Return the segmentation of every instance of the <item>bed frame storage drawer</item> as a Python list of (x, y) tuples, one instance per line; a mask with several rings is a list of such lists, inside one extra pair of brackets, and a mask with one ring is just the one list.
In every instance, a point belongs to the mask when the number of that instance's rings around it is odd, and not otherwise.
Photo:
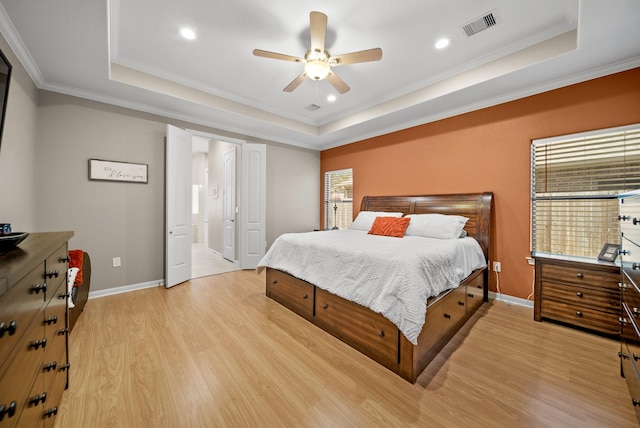
[(484, 302), (484, 278), (481, 272), (475, 273), (475, 277), (470, 277), (470, 282), (466, 286), (466, 311), (472, 313), (476, 311)]
[(313, 321), (314, 309), (314, 298), (315, 288), (313, 285), (301, 280), (272, 269), (267, 269), (266, 291), (266, 295), (306, 319)]
[(397, 366), (399, 359), (398, 351), (399, 335), (399, 330), (393, 323), (380, 314), (372, 317), (370, 310), (360, 305), (334, 295), (321, 289), (316, 288), (316, 310), (315, 323), (323, 329), (388, 368)]

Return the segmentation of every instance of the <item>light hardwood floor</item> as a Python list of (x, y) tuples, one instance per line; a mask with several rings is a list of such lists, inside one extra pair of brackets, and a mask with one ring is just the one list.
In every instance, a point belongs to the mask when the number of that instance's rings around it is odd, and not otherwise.
[(55, 427), (523, 427), (633, 427), (637, 424), (624, 381), (619, 375), (618, 346), (617, 342), (548, 323), (533, 322), (531, 309), (498, 302), (486, 303), (463, 330), (454, 338), (420, 376), (416, 385), (411, 384), (264, 296), (264, 276), (251, 271), (238, 271), (190, 281), (168, 290), (160, 287), (89, 300), (70, 338), (70, 389), (65, 392)]
[(192, 246), (192, 258), (191, 263), (192, 267), (191, 278), (197, 278), (239, 270), (237, 265), (223, 258), (220, 254), (216, 254), (202, 243), (194, 243)]

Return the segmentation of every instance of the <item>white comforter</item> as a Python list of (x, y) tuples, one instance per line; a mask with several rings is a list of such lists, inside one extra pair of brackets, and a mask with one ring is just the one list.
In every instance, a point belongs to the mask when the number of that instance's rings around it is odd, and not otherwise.
[(338, 230), (315, 232), (282, 234), (273, 244), (257, 267), (258, 274), (266, 267), (281, 270), (346, 299), (355, 302), (383, 315), (394, 323), (414, 346), (425, 320), (426, 304), (428, 298), (455, 287), (474, 270), (487, 266), (480, 246), (474, 238), (466, 238), (447, 240), (413, 236), (406, 236), (402, 238), (368, 235), (366, 231), (352, 230)]

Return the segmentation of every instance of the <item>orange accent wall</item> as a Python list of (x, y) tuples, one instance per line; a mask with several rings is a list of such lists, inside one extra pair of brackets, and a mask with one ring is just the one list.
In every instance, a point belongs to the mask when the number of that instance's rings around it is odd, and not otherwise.
[[(363, 196), (370, 195), (405, 195), (477, 192), (492, 191), (494, 195), (494, 213), (491, 260), (502, 262), (499, 285), (501, 293), (525, 299), (533, 292), (533, 267), (527, 264), (526, 259), (530, 254), (530, 142), (535, 139), (631, 124), (640, 122), (640, 67), (632, 70), (600, 78), (427, 124), (323, 151), (321, 155), (321, 184), (326, 171), (353, 168), (354, 184), (354, 217), (357, 213)], [(495, 274), (491, 273), (490, 290), (497, 291)]]

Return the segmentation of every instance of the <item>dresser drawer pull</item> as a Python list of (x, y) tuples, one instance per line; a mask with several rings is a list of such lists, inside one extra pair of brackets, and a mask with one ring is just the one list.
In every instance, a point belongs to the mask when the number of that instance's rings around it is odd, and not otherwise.
[(328, 310), (329, 305), (325, 303), (325, 304), (322, 305), (322, 308), (326, 310), (327, 308)]
[(583, 316), (583, 313), (580, 311), (576, 311), (576, 316), (581, 317)]
[(10, 336), (14, 335), (17, 329), (17, 320), (13, 320), (9, 323), (8, 327), (4, 322), (0, 322), (0, 338), (2, 338), (3, 337), (5, 332), (8, 332)]
[(635, 270), (636, 270), (640, 269), (640, 264), (638, 263), (633, 263), (632, 265), (632, 269)]
[(37, 294), (41, 291), (44, 292), (46, 292), (47, 288), (47, 284), (45, 283), (43, 284), (38, 284), (35, 286), (31, 288), (31, 291)]
[(44, 392), (40, 395), (37, 395), (32, 399), (28, 402), (34, 406), (37, 406), (40, 402), (45, 403), (47, 398), (47, 396), (46, 392)]
[(53, 270), (48, 272), (44, 275), (47, 276), (49, 278), (53, 278), (53, 277), (57, 278), (59, 275), (59, 271), (57, 270)]
[(65, 299), (71, 296), (71, 293), (65, 292), (66, 293), (62, 293), (58, 295), (58, 298), (61, 299)]
[(51, 370), (55, 370), (57, 366), (57, 361), (55, 361), (47, 364), (43, 367), (43, 371), (50, 372)]
[(618, 216), (618, 220), (621, 221), (626, 221), (630, 219), (630, 216), (622, 215), (623, 216), (619, 215)]
[(474, 298), (476, 296), (474, 294), (470, 293), (469, 292), (467, 296), (470, 298)]
[(50, 418), (55, 415), (57, 415), (58, 410), (57, 406), (54, 407), (49, 409), (44, 412), (44, 416)]
[(61, 336), (68, 334), (69, 330), (69, 328), (65, 328), (67, 327), (64, 328), (57, 331), (57, 334)]
[(272, 284), (274, 284), (274, 285), (278, 283), (278, 281), (276, 280), (272, 280)]
[(635, 307), (633, 308), (632, 309), (633, 314), (637, 316), (640, 315), (640, 308)]
[(59, 371), (63, 372), (69, 369), (70, 368), (70, 364), (69, 363), (65, 363), (67, 364), (64, 364), (59, 367)]
[(305, 294), (301, 297), (304, 299), (308, 299), (308, 294)]
[(43, 340), (38, 339), (33, 343), (32, 343), (28, 346), (31, 347), (36, 350), (40, 348), (40, 347), (44, 348), (45, 347), (47, 342), (46, 338), (41, 339)]
[(461, 301), (458, 301), (458, 305), (463, 306), (465, 305), (465, 302)]
[(632, 402), (634, 406), (640, 406), (640, 400), (635, 399), (637, 398), (632, 398)]
[(638, 353), (633, 353), (633, 356), (632, 354), (634, 361), (638, 361), (640, 359), (640, 355), (636, 354)]
[(623, 324), (627, 324), (628, 322), (629, 321), (624, 318), (620, 317), (619, 318), (619, 323)]
[(629, 358), (628, 354), (622, 353), (623, 352), (618, 352), (618, 354), (619, 358), (624, 359), (629, 359)]
[(623, 255), (628, 255), (629, 253), (629, 251), (627, 250), (623, 250), (625, 249), (619, 251), (619, 253), (620, 255), (625, 256)]
[(581, 273), (579, 273), (575, 276), (580, 279), (584, 278), (584, 275)]
[(444, 318), (449, 319), (451, 319), (451, 315), (446, 313), (444, 314)]
[(579, 291), (577, 293), (576, 291), (576, 296), (581, 298), (583, 297), (583, 293)]
[(625, 289), (630, 288), (630, 286), (624, 283), (618, 283), (618, 287), (621, 289)]
[(636, 218), (633, 218), (632, 222), (634, 226), (635, 225), (636, 225), (640, 223), (640, 219)]
[(48, 325), (54, 324), (57, 324), (58, 318), (57, 316), (51, 316), (46, 320), (43, 322)]
[(2, 421), (3, 420), (5, 415), (8, 415), (9, 419), (15, 415), (17, 406), (17, 402), (16, 401), (12, 401), (8, 406), (3, 405), (5, 404), (0, 404), (0, 421)]
[(70, 257), (68, 256), (64, 257), (59, 258), (59, 262), (64, 263), (68, 263), (70, 261)]
[(383, 337), (385, 336), (385, 332), (381, 330), (381, 331), (378, 332), (378, 336), (382, 338)]

